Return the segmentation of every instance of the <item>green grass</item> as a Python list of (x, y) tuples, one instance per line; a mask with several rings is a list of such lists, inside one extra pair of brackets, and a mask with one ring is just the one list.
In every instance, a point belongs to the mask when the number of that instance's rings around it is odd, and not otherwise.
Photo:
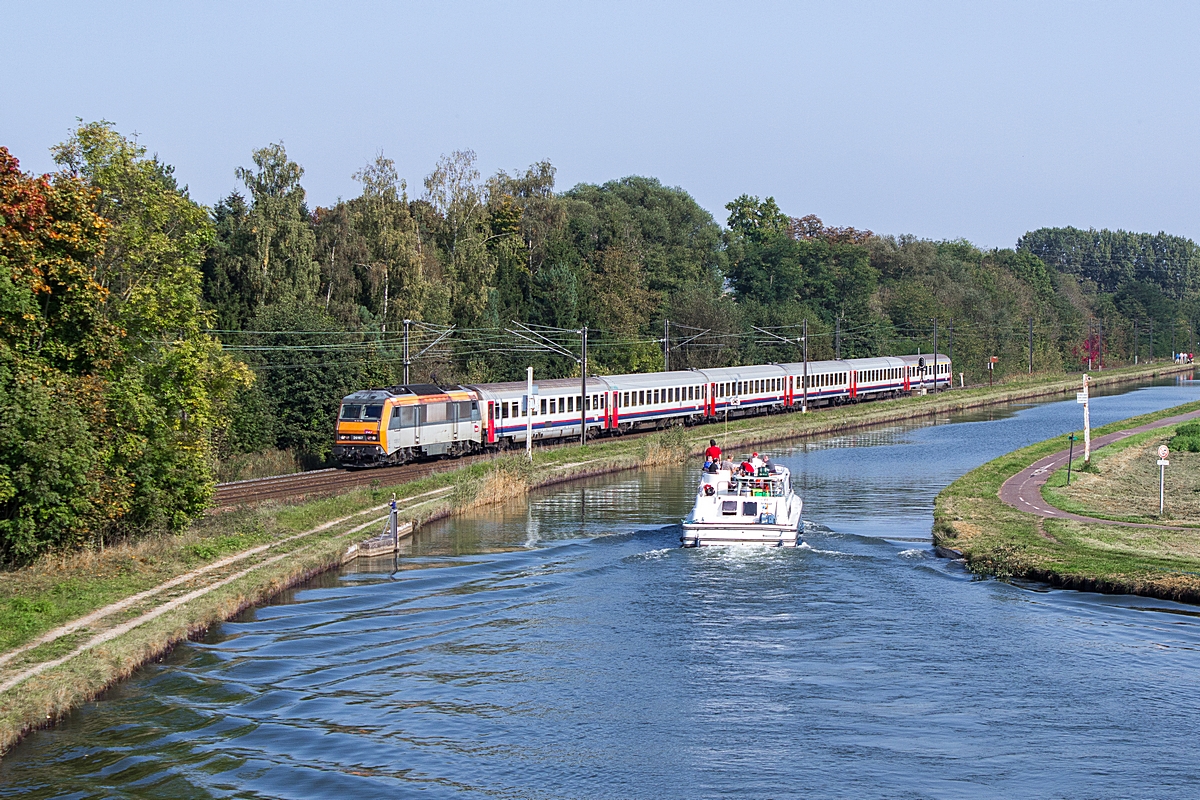
[[(1125, 515), (1111, 513), (1056, 490), (1066, 488), (1067, 470), (1065, 466), (1053, 472), (1041, 489), (1043, 499), (1052, 506), (1066, 512), (1108, 520), (1141, 524), (1160, 524), (1161, 520), (1155, 515)], [(1105, 472), (1107, 462), (1132, 447), (1139, 447), (1146, 443), (1172, 434), (1179, 426), (1168, 426), (1164, 428), (1133, 435), (1098, 449), (1092, 455), (1091, 464), (1085, 468), (1081, 456), (1073, 461), (1072, 472), (1077, 473), (1086, 471), (1095, 474), (1101, 474)], [(1174, 525), (1200, 526), (1200, 522), (1176, 521), (1168, 523)]]
[[(1188, 574), (1200, 571), (1200, 553), (1190, 550), (1191, 532), (1147, 531), (1097, 523), (1045, 520), (1016, 510), (999, 500), (998, 493), (1002, 483), (1040, 458), (1062, 450), (1066, 437), (1058, 437), (1020, 449), (980, 466), (945, 488), (936, 498), (934, 535), (936, 544), (960, 550), (972, 571), (1002, 578), (1023, 577), (1046, 580), (1064, 586), (1139, 593), (1192, 601), (1200, 600), (1200, 579)], [(1103, 426), (1094, 432), (1097, 436), (1200, 408), (1200, 401)]]

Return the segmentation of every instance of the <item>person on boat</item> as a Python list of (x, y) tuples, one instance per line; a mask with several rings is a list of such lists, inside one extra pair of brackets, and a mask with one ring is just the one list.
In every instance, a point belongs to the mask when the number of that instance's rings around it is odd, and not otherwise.
[(743, 463), (740, 465), (741, 473), (744, 475), (753, 475), (755, 471), (755, 468), (751, 460), (741, 462)]
[(764, 465), (764, 463), (757, 452), (754, 452), (751, 457), (750, 462), (754, 469), (756, 470)]
[(705, 454), (707, 460), (720, 463), (722, 454), (721, 448), (716, 445), (715, 439), (710, 439), (710, 446), (706, 449)]

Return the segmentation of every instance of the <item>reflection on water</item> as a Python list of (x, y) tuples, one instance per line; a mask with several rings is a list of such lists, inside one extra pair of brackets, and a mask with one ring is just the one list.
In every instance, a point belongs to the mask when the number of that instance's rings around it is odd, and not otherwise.
[[(36, 733), (0, 764), (0, 796), (323, 797), (431, 796), (629, 798), (743, 797), (1194, 796), (1200, 769), (1194, 721), (1200, 694), (1200, 623), (1193, 607), (976, 580), (908, 538), (928, 538), (933, 495), (950, 480), (995, 455), (1075, 427), (1080, 409), (1073, 402), (1023, 407), (988, 421), (977, 415), (857, 433), (770, 451), (798, 472), (806, 502), (806, 545), (795, 550), (678, 548), (678, 521), (690, 508), (695, 476), (679, 468), (625, 474), (564, 487), (423, 530), (405, 557), (358, 562), (277, 598), (172, 653), (53, 730)], [(1196, 398), (1195, 388), (1164, 386), (1096, 400), (1096, 424)]]

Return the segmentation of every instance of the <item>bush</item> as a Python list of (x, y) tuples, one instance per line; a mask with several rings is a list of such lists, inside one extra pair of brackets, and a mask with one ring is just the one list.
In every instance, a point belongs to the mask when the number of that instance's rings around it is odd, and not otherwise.
[(1174, 436), (1169, 443), (1169, 448), (1176, 451), (1200, 452), (1200, 422), (1190, 422), (1178, 426)]

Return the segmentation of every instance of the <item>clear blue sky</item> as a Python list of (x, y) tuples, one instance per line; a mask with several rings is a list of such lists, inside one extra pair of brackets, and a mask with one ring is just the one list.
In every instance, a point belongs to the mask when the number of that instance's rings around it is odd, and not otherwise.
[(684, 188), (724, 223), (724, 204), (739, 194), (773, 195), (790, 215), (817, 214), (828, 223), (933, 238), (966, 238), (984, 246), (1011, 246), (1025, 230), (1052, 224), (1166, 231), (1199, 239), (1200, 4), (1192, 3), (660, 3), (104, 3), (6, 2), (0, 8), (6, 30), (0, 60), (6, 80), (0, 107), (0, 140), (33, 172), (52, 169), (47, 148), (67, 135), (76, 117), (109, 119), (175, 166), (198, 200), (210, 205), (238, 186), (233, 169), (250, 163), (251, 149), (281, 138), (303, 168), (311, 206), (358, 194), (350, 176), (382, 147), (415, 192), (440, 154), (471, 147), (486, 174), (548, 158), (559, 168), (559, 189), (641, 173)]

